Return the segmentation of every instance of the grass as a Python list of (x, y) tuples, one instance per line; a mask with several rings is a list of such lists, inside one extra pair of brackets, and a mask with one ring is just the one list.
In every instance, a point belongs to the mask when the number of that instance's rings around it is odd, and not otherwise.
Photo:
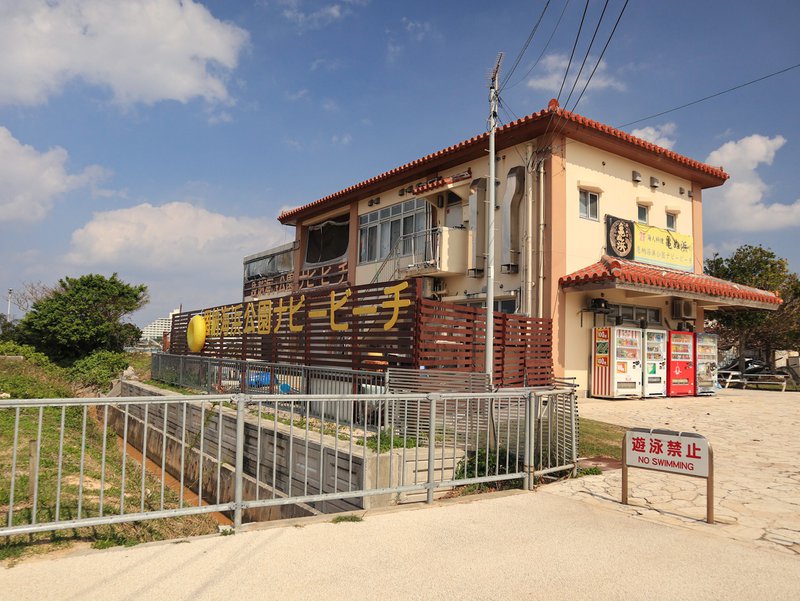
[(170, 384), (156, 380), (149, 379), (143, 381), (143, 383), (180, 394), (185, 395), (196, 395), (203, 391), (199, 391), (195, 389)]
[[(83, 427), (84, 411), (82, 407), (50, 408), (42, 410), (42, 429), (37, 503), (35, 507), (30, 493), (29, 442), (37, 438), (39, 409), (22, 409), (19, 413), (16, 477), (14, 483), (14, 504), (13, 525), (29, 524), (35, 514), (40, 522), (78, 518), (81, 459), (81, 432)], [(123, 504), (126, 513), (139, 512), (143, 500), (145, 510), (159, 509), (161, 502), (160, 479), (148, 473), (144, 474), (144, 500), (141, 495), (142, 473), (141, 465), (127, 457), (125, 461), (125, 495), (121, 488), (123, 457), (115, 435), (111, 429), (107, 435), (105, 468), (102, 460), (103, 430), (93, 407), (86, 411), (86, 443), (83, 453), (83, 495), (80, 517), (92, 517), (100, 515), (100, 499), (102, 490), (104, 515), (118, 514)], [(200, 515), (94, 527), (73, 528), (56, 532), (0, 537), (0, 559), (16, 560), (23, 556), (54, 550), (81, 541), (88, 542), (98, 548), (212, 533), (216, 531), (216, 523), (209, 515)], [(0, 410), (0, 526), (7, 526), (7, 513), (10, 500), (11, 470), (15, 410)], [(179, 495), (166, 487), (163, 500), (165, 508), (178, 507)], [(64, 435), (61, 478), (57, 475), (61, 424), (63, 419)]]
[(10, 394), (12, 398), (64, 398), (73, 396), (73, 386), (63, 370), (44, 367), (32, 363), (26, 360), (13, 360), (0, 357), (0, 391)]
[(338, 524), (338, 523), (359, 522), (363, 522), (363, 517), (356, 515), (351, 514), (349, 515), (342, 515), (334, 517), (331, 521), (331, 523)]
[(579, 457), (606, 457), (621, 460), (621, 448), (622, 438), (626, 430), (625, 427), (583, 418), (580, 418), (580, 428)]

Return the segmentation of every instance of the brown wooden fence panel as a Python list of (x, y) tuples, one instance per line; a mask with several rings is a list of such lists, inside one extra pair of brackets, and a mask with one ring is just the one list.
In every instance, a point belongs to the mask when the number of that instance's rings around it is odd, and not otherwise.
[(262, 360), (280, 363), (360, 369), (384, 369), (388, 366), (411, 367), (415, 365), (414, 356), (417, 300), (421, 286), (417, 279), (356, 287), (342, 287), (288, 295), (271, 299), (247, 302), (182, 313), (173, 318), (171, 340), (175, 341), (170, 350), (174, 354), (189, 354), (186, 336), (189, 320), (197, 314), (206, 317), (207, 338), (204, 347), (197, 355)]
[[(470, 372), (484, 372), (485, 352), (485, 310), (421, 298), (421, 280), (413, 280), (328, 289), (183, 313), (173, 317), (170, 353), (189, 354), (186, 337), (189, 320), (200, 313), (206, 317), (207, 339), (200, 355), (327, 367), (384, 370), (389, 367), (441, 369)], [(552, 383), (552, 321), (494, 312), (493, 384), (505, 387), (546, 385)]]

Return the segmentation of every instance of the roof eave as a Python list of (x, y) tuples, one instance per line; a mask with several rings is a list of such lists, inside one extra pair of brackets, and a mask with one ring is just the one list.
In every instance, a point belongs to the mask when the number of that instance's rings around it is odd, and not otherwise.
[(774, 303), (749, 299), (728, 297), (688, 291), (671, 288), (607, 279), (594, 279), (581, 283), (574, 284), (566, 283), (561, 286), (567, 291), (591, 291), (613, 289), (634, 291), (648, 294), (661, 295), (667, 293), (673, 296), (710, 303), (730, 309), (743, 308), (775, 311), (780, 307), (781, 303)]

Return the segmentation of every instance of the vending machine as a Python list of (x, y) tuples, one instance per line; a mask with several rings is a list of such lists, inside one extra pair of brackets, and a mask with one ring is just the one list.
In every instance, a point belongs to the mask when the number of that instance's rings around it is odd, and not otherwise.
[(678, 396), (695, 396), (695, 372), (694, 349), (694, 332), (669, 331), (667, 336), (668, 342), (667, 385), (667, 395), (671, 397)]
[(621, 326), (593, 327), (593, 346), (591, 396), (602, 398), (621, 398), (640, 397), (642, 393), (642, 329)]
[(663, 397), (667, 395), (667, 334), (665, 330), (647, 329), (643, 331), (644, 355), (643, 388), (643, 397)]
[(695, 333), (696, 378), (696, 390), (698, 395), (706, 395), (715, 394), (715, 385), (717, 381), (717, 367), (718, 369), (717, 356), (718, 338), (716, 334), (700, 333)]

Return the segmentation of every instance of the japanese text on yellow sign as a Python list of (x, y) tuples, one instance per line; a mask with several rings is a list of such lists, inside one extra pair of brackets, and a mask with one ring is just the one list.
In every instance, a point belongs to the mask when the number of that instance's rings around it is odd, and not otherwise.
[[(208, 337), (221, 337), (238, 336), (244, 334), (275, 334), (286, 331), (294, 333), (303, 331), (304, 325), (297, 314), (305, 308), (306, 295), (291, 296), (226, 306), (207, 310), (202, 313), (206, 323), (206, 329)], [(349, 310), (353, 316), (370, 315), (378, 315), (381, 309), (388, 310), (388, 317), (383, 324), (383, 329), (387, 331), (394, 328), (399, 318), (401, 309), (410, 305), (412, 300), (400, 298), (400, 293), (409, 286), (408, 282), (402, 282), (393, 286), (384, 287), (383, 293), (388, 298), (379, 304), (354, 306)], [(331, 330), (336, 332), (348, 330), (350, 326), (347, 320), (341, 319), (346, 312), (345, 305), (352, 295), (352, 291), (348, 288), (343, 291), (330, 291), (329, 300), (323, 308), (317, 308), (307, 311), (308, 319), (327, 319)]]
[(694, 260), (693, 237), (672, 231), (636, 223), (635, 228), (635, 260), (641, 262), (663, 266), (686, 271), (694, 271)]

